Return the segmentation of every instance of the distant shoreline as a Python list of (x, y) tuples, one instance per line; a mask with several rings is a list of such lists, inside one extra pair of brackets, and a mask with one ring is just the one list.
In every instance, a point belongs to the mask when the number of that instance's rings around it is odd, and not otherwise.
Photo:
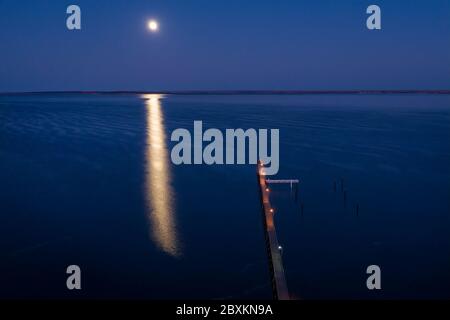
[(396, 94), (421, 94), (444, 95), (450, 95), (450, 90), (164, 90), (160, 91), (41, 91), (19, 92), (0, 92), (0, 96), (11, 95), (35, 95), (54, 94), (58, 95), (63, 94), (81, 94), (110, 95), (114, 94), (121, 95), (150, 94), (181, 95), (373, 95)]

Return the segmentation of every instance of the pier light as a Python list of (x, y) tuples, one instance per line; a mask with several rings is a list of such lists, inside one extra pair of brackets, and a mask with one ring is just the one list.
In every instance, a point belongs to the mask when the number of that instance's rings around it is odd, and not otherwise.
[(272, 209), (271, 207), (270, 212), (273, 213), (274, 211), (273, 207)]
[(278, 247), (278, 251), (279, 250), (281, 255), (283, 255), (283, 249), (281, 245), (279, 245)]
[(269, 192), (270, 191), (269, 188), (264, 189), (267, 191), (265, 192)]

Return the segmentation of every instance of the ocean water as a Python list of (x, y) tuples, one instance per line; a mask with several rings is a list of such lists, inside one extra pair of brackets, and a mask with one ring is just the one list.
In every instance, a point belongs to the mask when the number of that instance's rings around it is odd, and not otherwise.
[[(173, 165), (170, 160), (170, 133), (177, 128), (193, 129), (193, 120), (202, 120), (204, 128), (275, 128), (280, 130), (280, 170), (276, 178), (300, 178), (298, 198), (287, 184), (273, 187), (271, 195), (278, 237), (283, 247), (283, 258), (290, 295), (298, 299), (361, 299), (450, 298), (450, 95), (440, 95), (173, 96), (43, 94), (0, 96), (0, 298), (37, 298), (272, 299), (271, 286), (265, 246), (259, 195), (254, 165)], [(82, 291), (66, 289), (66, 267), (79, 264), (82, 274)], [(366, 267), (373, 264), (381, 266), (381, 290), (369, 291), (366, 286)]]

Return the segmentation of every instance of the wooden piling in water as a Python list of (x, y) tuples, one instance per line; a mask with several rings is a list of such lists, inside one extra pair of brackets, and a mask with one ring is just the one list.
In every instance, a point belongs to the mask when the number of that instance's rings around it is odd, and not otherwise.
[(346, 208), (347, 200), (347, 190), (344, 190), (344, 196), (343, 194), (344, 202), (344, 208)]

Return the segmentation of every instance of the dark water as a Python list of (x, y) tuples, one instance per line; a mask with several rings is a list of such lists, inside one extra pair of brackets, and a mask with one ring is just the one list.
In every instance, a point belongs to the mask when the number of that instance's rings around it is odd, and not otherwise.
[[(278, 237), (281, 242), (288, 286), (292, 295), (298, 298), (450, 298), (450, 96), (419, 95), (381, 96), (170, 96), (161, 99), (111, 95), (0, 96), (0, 297), (179, 298), (243, 299), (272, 297), (254, 166), (173, 166), (170, 161), (170, 133), (178, 127), (192, 129), (194, 120), (202, 120), (205, 128), (280, 128), (280, 178), (297, 178), (301, 180), (298, 202), (293, 197), (288, 186), (277, 186), (272, 193)], [(372, 264), (380, 265), (382, 274), (382, 290), (374, 292), (366, 289), (366, 267)], [(66, 290), (66, 266), (78, 264), (82, 271), (82, 291)]]

